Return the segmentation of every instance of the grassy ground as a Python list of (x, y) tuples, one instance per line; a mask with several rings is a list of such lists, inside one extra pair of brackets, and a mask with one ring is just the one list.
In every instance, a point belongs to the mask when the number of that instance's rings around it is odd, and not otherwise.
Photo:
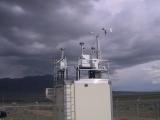
[(28, 105), (24, 104), (26, 105), (13, 105), (15, 106), (7, 104), (5, 107), (5, 105), (1, 106), (1, 109), (7, 112), (8, 115), (6, 119), (4, 120), (53, 120), (53, 116), (52, 105), (48, 106), (50, 105), (46, 105), (46, 107), (43, 103), (43, 106), (39, 105), (35, 105), (37, 106), (26, 104)]
[[(119, 96), (114, 96), (113, 101), (113, 110), (114, 120), (160, 120), (160, 95), (155, 94), (153, 95), (145, 95)], [(5, 119), (8, 120), (54, 120), (53, 107), (51, 103), (40, 103), (36, 102), (34, 103), (24, 104), (13, 103), (9, 104), (0, 103), (0, 110), (2, 110), (7, 111), (8, 115), (9, 116)]]

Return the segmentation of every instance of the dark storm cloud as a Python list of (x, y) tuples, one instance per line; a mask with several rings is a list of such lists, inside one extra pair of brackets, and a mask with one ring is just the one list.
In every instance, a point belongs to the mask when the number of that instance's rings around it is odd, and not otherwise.
[[(48, 68), (49, 64), (49, 58), (55, 55), (60, 46), (66, 48), (66, 54), (70, 60), (75, 60), (74, 55), (76, 59), (79, 52), (78, 42), (83, 41), (88, 41), (94, 38), (87, 33), (92, 31), (97, 32), (98, 28), (100, 32), (101, 27), (108, 25), (108, 26), (112, 26), (114, 32), (109, 35), (109, 40), (106, 40), (102, 37), (101, 43), (102, 45), (104, 56), (112, 60), (117, 66), (124, 67), (159, 59), (159, 54), (160, 50), (159, 45), (160, 30), (158, 26), (160, 25), (160, 15), (158, 14), (160, 10), (159, 6), (160, 2), (157, 0), (152, 1), (150, 0), (137, 0), (133, 1), (123, 0), (119, 1), (115, 0), (111, 1), (101, 0), (97, 1), (89, 0), (45, 0), (47, 1), (41, 0), (0, 0), (0, 46), (1, 66), (0, 73), (1, 77), (7, 76), (12, 77), (36, 74), (45, 74), (49, 72)], [(12, 69), (8, 70), (9, 65)]]
[[(54, 1), (49, 0), (45, 1), (39, 0), (32, 0), (28, 1), (24, 0), (16, 0), (12, 1), (8, 0), (1, 0), (0, 3), (0, 49), (1, 47), (0, 55), (2, 60), (1, 63), (3, 66), (0, 72), (1, 77), (8, 76), (10, 77), (27, 75), (34, 74), (44, 74), (48, 73), (49, 58), (53, 56), (57, 50), (57, 48), (61, 43), (69, 41), (69, 40), (78, 38), (84, 35), (88, 32), (89, 26), (85, 26), (87, 25), (80, 20), (82, 16), (89, 13), (90, 6), (89, 2), (80, 1), (76, 1), (72, 0), (73, 1), (53, 0)], [(8, 65), (12, 68), (18, 68), (14, 70), (12, 69), (8, 69)], [(3, 62), (6, 61), (8, 62)]]
[(159, 30), (160, 22), (160, 17), (159, 13), (160, 9), (158, 6), (160, 2), (156, 0), (155, 1), (147, 0), (137, 0), (135, 1), (126, 3), (122, 8), (123, 8), (119, 13), (112, 18), (111, 24), (112, 24), (114, 32), (108, 43), (108, 49), (105, 50), (109, 52), (107, 53), (112, 60), (117, 64), (122, 67), (134, 65), (143, 63), (155, 60), (157, 60), (160, 58), (159, 54), (160, 50), (159, 46), (160, 42), (159, 37), (160, 39), (160, 28)]

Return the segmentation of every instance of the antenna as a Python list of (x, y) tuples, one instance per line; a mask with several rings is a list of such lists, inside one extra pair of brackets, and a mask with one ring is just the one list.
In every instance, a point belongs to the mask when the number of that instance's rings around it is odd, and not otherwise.
[(84, 53), (83, 49), (84, 51), (84, 42), (80, 42), (81, 50), (81, 58), (83, 55), (83, 51)]
[(101, 57), (100, 53), (101, 53), (100, 49), (99, 40), (99, 34), (95, 34), (94, 32), (90, 32), (90, 34), (95, 35), (96, 39), (96, 46), (97, 52), (96, 50), (97, 58), (98, 59), (102, 58)]
[(98, 40), (99, 36), (100, 35), (96, 35), (96, 39), (97, 47), (97, 59), (100, 59), (100, 50), (99, 39)]
[(64, 48), (59, 49), (61, 50), (61, 59), (65, 58), (64, 57)]

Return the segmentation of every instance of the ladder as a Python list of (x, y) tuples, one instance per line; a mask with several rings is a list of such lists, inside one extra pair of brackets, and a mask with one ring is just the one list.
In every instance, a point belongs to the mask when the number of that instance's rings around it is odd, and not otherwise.
[(74, 101), (74, 93), (72, 92), (75, 92), (71, 89), (74, 89), (71, 87), (73, 87), (71, 83), (67, 83), (64, 87), (64, 117), (65, 119), (63, 120), (74, 120), (75, 113), (75, 109), (74, 106), (75, 108)]

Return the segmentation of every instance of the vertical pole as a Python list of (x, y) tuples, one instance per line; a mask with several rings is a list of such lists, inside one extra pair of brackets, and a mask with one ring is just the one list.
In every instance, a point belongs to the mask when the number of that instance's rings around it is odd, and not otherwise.
[(98, 40), (99, 36), (100, 35), (96, 35), (96, 39), (97, 47), (97, 59), (100, 59), (100, 51), (99, 42), (99, 38)]
[(110, 75), (110, 70), (109, 72), (110, 68), (110, 64), (108, 63), (111, 61), (107, 61), (107, 67), (108, 79), (111, 80)]
[(68, 69), (66, 69), (66, 80), (68, 80)]
[(79, 75), (80, 75), (79, 71), (79, 67), (77, 67), (76, 70), (76, 79), (79, 80)]
[(64, 48), (61, 48), (61, 59), (65, 58), (64, 57)]
[(53, 62), (54, 62), (53, 67), (53, 82), (54, 94), (53, 92), (54, 96), (54, 99), (52, 104), (53, 104), (52, 108), (53, 114), (54, 115), (56, 116), (52, 118), (54, 119), (52, 120), (57, 119), (57, 115), (55, 114), (57, 114), (56, 109), (57, 111), (56, 100), (56, 80), (57, 82), (56, 77), (57, 79), (56, 74), (57, 76), (56, 71), (56, 60), (54, 57)]
[(80, 42), (81, 50), (81, 58), (83, 56), (84, 44), (83, 42)]
[(158, 106), (157, 107), (158, 119), (159, 120), (160, 120), (160, 104), (159, 100), (157, 104)]
[(159, 120), (159, 109), (160, 111), (159, 106), (159, 102), (156, 102), (156, 120)]
[(57, 80), (56, 81), (57, 77), (56, 74), (57, 76), (56, 72), (57, 74), (56, 69), (56, 59), (54, 57), (54, 61), (53, 59), (54, 62), (53, 67), (53, 87), (55, 87)]
[[(39, 104), (37, 100), (35, 103), (36, 104), (36, 108), (37, 112), (39, 109), (39, 105), (37, 104)], [(38, 115), (36, 115), (36, 120), (38, 120)]]
[(158, 102), (158, 120), (160, 120), (160, 102)]
[(138, 97), (136, 106), (137, 110), (136, 108), (137, 114), (137, 120), (139, 120), (140, 115), (139, 110), (139, 105), (140, 99)]
[(116, 111), (115, 109), (116, 115), (115, 113), (116, 117), (115, 115), (116, 119), (117, 120), (119, 119), (118, 110), (118, 97), (116, 100)]

